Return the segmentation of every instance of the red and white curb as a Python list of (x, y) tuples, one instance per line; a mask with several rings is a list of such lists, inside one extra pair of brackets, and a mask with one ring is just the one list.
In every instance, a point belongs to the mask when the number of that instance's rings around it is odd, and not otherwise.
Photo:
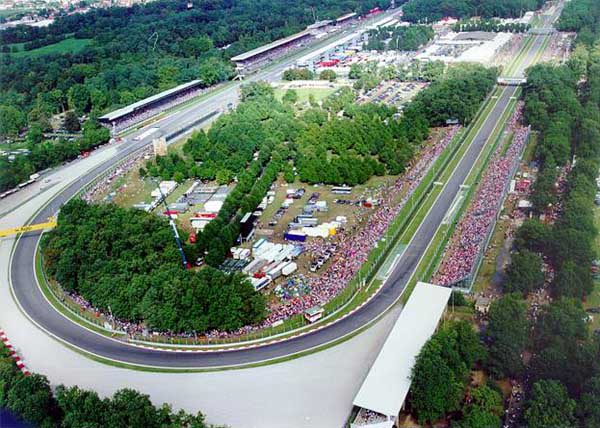
[(0, 329), (0, 339), (3, 343), (5, 347), (9, 350), (9, 355), (14, 359), (16, 364), (19, 369), (25, 376), (29, 376), (31, 374), (26, 367), (12, 345), (9, 341), (4, 331)]

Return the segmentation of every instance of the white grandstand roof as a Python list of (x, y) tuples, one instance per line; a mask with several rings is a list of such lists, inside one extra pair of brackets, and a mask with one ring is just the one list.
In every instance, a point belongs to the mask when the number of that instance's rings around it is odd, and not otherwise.
[(339, 22), (346, 20), (353, 17), (357, 15), (355, 12), (350, 12), (352, 13), (348, 13), (337, 18), (336, 21)]
[(271, 50), (288, 43), (300, 38), (311, 34), (311, 30), (305, 30), (303, 31), (289, 36), (259, 47), (244, 53), (231, 58), (231, 61), (237, 62), (238, 61), (244, 61), (263, 53)]
[(394, 417), (398, 415), (410, 388), (411, 383), (410, 379), (411, 371), (417, 356), (424, 345), (435, 331), (447, 305), (451, 292), (449, 288), (419, 282), (413, 291), (356, 396), (352, 404), (389, 416)]
[(131, 113), (136, 109), (147, 105), (166, 97), (199, 84), (202, 80), (194, 80), (159, 93), (122, 108), (104, 115), (99, 118), (101, 120), (112, 121)]

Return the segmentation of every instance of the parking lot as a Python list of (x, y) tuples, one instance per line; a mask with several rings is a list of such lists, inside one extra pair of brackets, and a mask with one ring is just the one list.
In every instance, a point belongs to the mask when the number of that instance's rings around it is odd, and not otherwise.
[(404, 82), (392, 80), (382, 82), (375, 88), (367, 92), (359, 97), (358, 102), (362, 104), (369, 103), (383, 103), (400, 108), (408, 102), (421, 90), (427, 86), (427, 83), (423, 82)]

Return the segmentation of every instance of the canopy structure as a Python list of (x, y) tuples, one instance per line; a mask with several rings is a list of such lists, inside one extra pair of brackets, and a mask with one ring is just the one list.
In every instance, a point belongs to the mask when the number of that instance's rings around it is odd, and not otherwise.
[(122, 108), (99, 117), (100, 122), (111, 122), (133, 113), (135, 111), (172, 96), (178, 95), (179, 93), (191, 88), (197, 87), (202, 83), (201, 80), (194, 80), (154, 95)]
[(346, 21), (352, 18), (356, 17), (357, 14), (355, 12), (351, 12), (341, 16), (336, 19), (336, 22), (339, 23)]
[(435, 331), (447, 305), (451, 292), (450, 288), (419, 282), (413, 291), (356, 396), (353, 405), (366, 409), (394, 418), (399, 414), (411, 385), (410, 374), (416, 358), (424, 345)]
[(255, 57), (287, 44), (293, 42), (297, 40), (311, 35), (311, 30), (305, 30), (303, 31), (292, 35), (275, 41), (266, 45), (261, 46), (257, 48), (236, 56), (231, 58), (231, 61), (236, 62), (246, 61)]

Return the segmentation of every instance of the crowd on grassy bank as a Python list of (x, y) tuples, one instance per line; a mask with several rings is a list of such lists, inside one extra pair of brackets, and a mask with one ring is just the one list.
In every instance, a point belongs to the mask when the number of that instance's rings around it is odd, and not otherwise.
[(434, 283), (450, 286), (454, 285), (465, 286), (459, 282), (469, 278), (473, 273), (477, 263), (484, 251), (489, 236), (493, 228), (511, 179), (519, 162), (529, 134), (529, 129), (521, 124), (523, 103), (520, 102), (505, 129), (509, 145), (506, 150), (502, 139), (489, 162), (469, 205), (463, 216), (459, 221), (444, 254), (442, 261), (433, 279)]

